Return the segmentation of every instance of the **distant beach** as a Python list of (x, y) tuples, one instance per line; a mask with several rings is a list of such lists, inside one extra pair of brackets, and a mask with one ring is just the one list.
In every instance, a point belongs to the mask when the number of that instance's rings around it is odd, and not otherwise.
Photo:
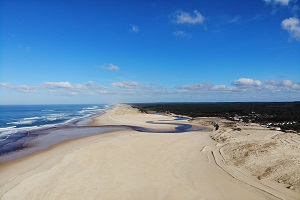
[[(127, 105), (117, 105), (97, 117), (89, 124), (91, 129), (103, 126), (114, 127), (119, 126), (129, 129), (111, 131), (107, 133), (62, 142), (42, 151), (36, 152), (18, 159), (6, 162), (0, 164), (0, 199), (7, 199), (138, 199), (179, 199), (288, 199), (296, 199), (300, 197), (297, 171), (293, 171), (299, 166), (299, 156), (296, 142), (300, 140), (297, 135), (284, 134), (263, 128), (253, 124), (246, 126), (242, 123), (231, 124), (225, 120), (217, 118), (200, 118), (194, 119), (178, 118), (174, 115), (145, 114)], [(265, 156), (277, 162), (286, 159), (293, 161), (293, 167), (290, 162), (285, 162), (284, 169), (275, 168), (267, 165), (272, 163)], [(185, 132), (176, 135), (176, 129), (181, 125), (187, 125)], [(281, 178), (281, 181), (274, 181), (276, 176), (285, 175), (290, 177)], [(216, 131), (213, 123), (218, 123), (221, 127)], [(289, 157), (283, 156), (289, 150)], [(264, 172), (259, 177), (254, 175), (259, 173)], [(71, 133), (77, 129), (69, 129)], [(162, 135), (159, 131), (166, 131)], [(155, 135), (154, 130), (159, 130)], [(273, 146), (276, 141), (280, 142)], [(242, 130), (237, 130), (235, 126)], [(147, 133), (147, 129), (152, 131)]]

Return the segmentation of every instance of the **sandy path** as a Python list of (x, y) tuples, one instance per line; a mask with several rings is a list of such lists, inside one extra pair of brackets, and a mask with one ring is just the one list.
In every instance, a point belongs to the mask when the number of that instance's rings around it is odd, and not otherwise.
[[(260, 183), (251, 177), (235, 170), (224, 164), (219, 144), (211, 139), (209, 132), (192, 132), (181, 134), (154, 134), (140, 133), (133, 131), (120, 131), (66, 142), (55, 146), (48, 150), (0, 165), (0, 199), (115, 199), (150, 199), (181, 199), (261, 199), (295, 199), (290, 196)], [(155, 125), (145, 123), (149, 120), (172, 120), (172, 117), (142, 114), (125, 106), (119, 106), (96, 119), (95, 123), (106, 124), (113, 124), (144, 125), (148, 127), (173, 128), (168, 125)]]

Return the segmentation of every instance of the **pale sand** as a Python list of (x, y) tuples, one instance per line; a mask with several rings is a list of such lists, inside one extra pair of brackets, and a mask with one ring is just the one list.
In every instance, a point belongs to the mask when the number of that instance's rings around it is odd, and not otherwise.
[[(260, 181), (247, 170), (248, 165), (234, 165), (235, 159), (234, 154), (238, 155), (238, 152), (233, 151), (231, 145), (236, 145), (234, 140), (247, 142), (248, 132), (243, 136), (236, 136), (234, 130), (229, 136), (230, 128), (226, 128), (213, 132), (192, 132), (176, 134), (168, 134), (142, 133), (134, 131), (121, 131), (103, 134), (66, 142), (54, 146), (47, 150), (35, 153), (17, 160), (11, 161), (0, 165), (0, 199), (73, 199), (121, 199), (140, 200), (147, 199), (151, 200), (160, 199), (180, 200), (187, 199), (272, 199), (300, 199), (299, 192), (295, 189), (287, 189), (284, 185), (271, 180), (266, 181), (262, 176)], [(171, 116), (162, 116), (151, 114), (143, 114), (125, 105), (119, 105), (105, 114), (95, 119), (92, 125), (106, 125), (110, 124), (125, 125), (132, 125), (163, 129), (174, 129), (174, 125), (157, 125), (146, 123), (146, 121), (173, 120)], [(218, 119), (198, 119), (191, 123), (200, 124), (213, 120), (223, 123)], [(251, 141), (256, 138), (256, 130), (252, 130), (254, 136), (250, 136)], [(189, 123), (185, 120), (175, 123)], [(276, 140), (282, 140), (279, 136)]]

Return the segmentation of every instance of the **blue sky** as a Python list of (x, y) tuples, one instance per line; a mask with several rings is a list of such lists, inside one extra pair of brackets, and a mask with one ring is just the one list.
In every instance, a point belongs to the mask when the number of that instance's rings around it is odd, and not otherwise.
[(203, 102), (236, 101), (291, 101), (300, 100), (300, 0), (220, 0), (195, 0), (187, 1), (177, 0), (163, 1), (113, 0), (107, 1), (59, 0), (2, 0), (0, 4), (0, 45), (0, 104), (94, 103), (145, 102), (180, 102), (184, 101)]

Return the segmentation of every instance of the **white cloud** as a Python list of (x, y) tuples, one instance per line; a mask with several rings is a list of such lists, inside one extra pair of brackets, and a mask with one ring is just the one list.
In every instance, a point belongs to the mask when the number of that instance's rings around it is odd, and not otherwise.
[(221, 93), (241, 92), (245, 92), (248, 90), (243, 87), (228, 87), (225, 85), (214, 85), (211, 83), (207, 82), (205, 83), (195, 84), (189, 85), (179, 86), (177, 92), (182, 93), (191, 93), (189, 94), (198, 93), (204, 93), (202, 92), (211, 93), (218, 93), (223, 92)]
[(118, 92), (113, 90), (100, 90), (96, 92), (99, 94), (105, 94), (103, 95), (107, 94), (111, 95), (112, 94), (118, 94)]
[(143, 85), (138, 84), (140, 83), (129, 81), (125, 81), (121, 82), (116, 82), (112, 83), (112, 86), (115, 87), (127, 89), (132, 89), (139, 88)]
[(240, 87), (260, 87), (262, 86), (262, 82), (261, 81), (248, 78), (240, 78), (240, 79), (233, 81), (233, 83), (232, 84), (237, 86)]
[[(62, 95), (64, 94), (77, 95), (90, 95), (94, 93), (92, 92), (96, 92), (99, 93), (99, 91), (103, 90), (105, 87), (95, 84), (93, 81), (89, 81), (85, 83), (73, 84), (69, 83), (71, 82), (43, 82), (41, 86), (41, 89), (45, 89), (46, 88), (49, 92), (49, 87), (51, 92), (52, 93), (58, 93)], [(65, 93), (60, 93), (63, 92)]]
[(8, 88), (10, 86), (6, 83), (0, 83), (0, 86), (6, 88)]
[(105, 88), (105, 87), (102, 86), (94, 83), (93, 81), (88, 81), (88, 82), (84, 84), (88, 89), (92, 89), (97, 90)]
[(13, 90), (15, 90), (26, 93), (32, 93), (36, 92), (36, 91), (38, 87), (34, 86), (23, 85), (15, 86), (10, 85), (6, 83), (0, 83), (0, 87), (2, 87), (6, 89)]
[(277, 81), (273, 80), (269, 80), (265, 82), (267, 83), (266, 87), (268, 89), (277, 89), (281, 88), (282, 91), (282, 88), (286, 90), (298, 90), (300, 89), (300, 85), (299, 83), (295, 83), (291, 80), (287, 80)]
[(135, 25), (131, 25), (130, 31), (134, 33), (136, 33), (140, 32), (140, 31), (139, 27)]
[(300, 90), (300, 84), (293, 84), (291, 87), (293, 88), (291, 89)]
[(205, 83), (196, 84), (181, 86), (178, 88), (191, 90), (206, 89), (211, 89), (212, 85), (211, 83), (207, 82)]
[(290, 80), (283, 80), (282, 83), (283, 86), (289, 86), (293, 85), (293, 82)]
[(293, 81), (289, 80), (276, 81), (274, 80), (268, 80), (265, 82), (269, 85), (274, 86), (291, 86), (293, 85)]
[(65, 82), (44, 82), (36, 86), (21, 85), (15, 86), (5, 83), (0, 83), (0, 88), (3, 88), (11, 90), (15, 90), (21, 92), (29, 93), (44, 92), (50, 93), (54, 95), (92, 95), (94, 92), (99, 93), (104, 90), (105, 90), (105, 87), (94, 83), (95, 82), (89, 81), (85, 83), (73, 84), (67, 81)]
[(191, 34), (184, 31), (174, 31), (173, 34), (175, 37), (182, 38), (190, 38), (193, 36)]
[(204, 18), (202, 14), (199, 11), (195, 10), (192, 12), (195, 14), (190, 14), (189, 12), (177, 11), (175, 14), (175, 20), (174, 18), (175, 23), (180, 24), (203, 24), (204, 20)]
[(291, 37), (295, 39), (300, 41), (300, 28), (299, 19), (294, 17), (291, 18), (283, 20), (281, 24), (282, 28), (290, 33)]
[(61, 93), (60, 96), (75, 96), (79, 94), (80, 93), (76, 92), (69, 91), (67, 92)]
[(36, 92), (36, 87), (32, 86), (25, 85), (21, 85), (14, 88), (22, 92), (28, 93), (32, 93)]
[(233, 85), (227, 85), (223, 84), (215, 85), (209, 82), (205, 82), (196, 84), (184, 85), (176, 87), (165, 87), (156, 83), (149, 83), (146, 85), (131, 81), (114, 82), (106, 87), (97, 84), (92, 81), (81, 83), (73, 84), (67, 81), (63, 82), (44, 82), (35, 86), (23, 85), (14, 86), (7, 83), (0, 83), (0, 89), (14, 90), (14, 91), (30, 93), (37, 92), (41, 94), (45, 94), (59, 96), (85, 96), (98, 95), (104, 97), (107, 95), (117, 95), (131, 97), (135, 97), (143, 95), (155, 99), (162, 95), (167, 95), (170, 97), (181, 97), (186, 94), (192, 97), (215, 96), (221, 95), (220, 97), (228, 98), (226, 97), (239, 97), (239, 95), (246, 97), (264, 97), (269, 98), (270, 95), (281, 95), (280, 97), (288, 98), (290, 96), (299, 97), (300, 86), (300, 82), (295, 82), (291, 80), (269, 80), (264, 82), (264, 84), (258, 80), (247, 78), (240, 78), (232, 82)]
[(284, 5), (288, 5), (290, 1), (291, 0), (263, 0), (267, 3), (271, 3)]
[(120, 70), (120, 67), (112, 64), (108, 64), (110, 65), (103, 65), (102, 68), (108, 70), (112, 71), (116, 71)]
[(43, 85), (50, 88), (65, 88), (69, 89), (73, 87), (71, 83), (69, 82), (43, 82), (42, 85)]
[(266, 82), (268, 87), (271, 86), (273, 86), (269, 88), (271, 88), (275, 86), (278, 86), (278, 82), (274, 80), (267, 80)]
[(217, 86), (213, 86), (212, 89), (215, 90), (226, 90), (227, 89), (226, 85), (215, 85)]

